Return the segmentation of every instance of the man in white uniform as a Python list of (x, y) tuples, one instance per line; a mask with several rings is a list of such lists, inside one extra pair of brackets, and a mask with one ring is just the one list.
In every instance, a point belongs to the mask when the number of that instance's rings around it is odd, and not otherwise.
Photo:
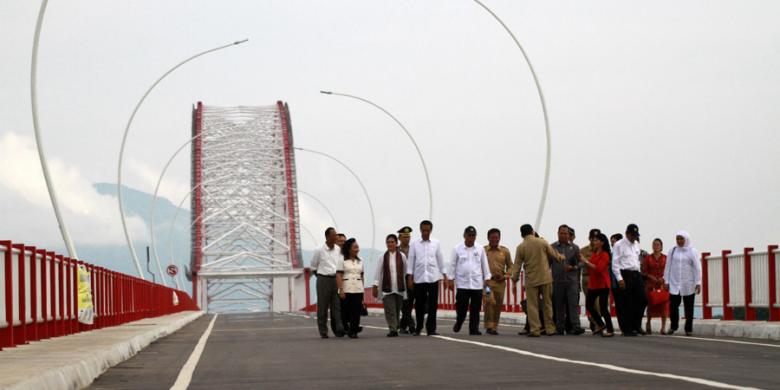
[[(455, 333), (459, 332), (465, 320), (466, 312), (469, 311), (469, 335), (482, 335), (479, 330), (480, 312), (482, 305), (482, 299), (483, 289), (491, 278), (489, 263), (483, 246), (475, 244), (477, 232), (473, 226), (468, 226), (464, 231), (464, 242), (458, 245), (453, 249), (450, 263), (454, 280), (449, 280), (449, 289), (456, 287), (456, 322), (452, 329)], [(488, 287), (484, 292), (489, 295), (491, 293)]]

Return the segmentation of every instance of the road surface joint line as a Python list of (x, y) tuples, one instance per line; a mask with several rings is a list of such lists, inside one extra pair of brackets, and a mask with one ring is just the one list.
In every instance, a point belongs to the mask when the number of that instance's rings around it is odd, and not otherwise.
[(191, 382), (192, 376), (205, 347), (206, 342), (212, 331), (215, 322), (219, 314), (215, 314), (206, 330), (204, 332), (187, 361), (182, 368), (176, 380), (176, 381), (170, 389), (173, 390), (183, 390), (187, 389)]
[(683, 381), (717, 388), (738, 389), (757, 389), (755, 388), (735, 385), (706, 379), (666, 373), (658, 373), (622, 367), (610, 364), (599, 363), (562, 358), (536, 353), (514, 348), (491, 344), (454, 338), (446, 336), (437, 335), (433, 337), (443, 340), (468, 344), (510, 352), (521, 355), (559, 362), (602, 368), (613, 371), (639, 375), (652, 376)]

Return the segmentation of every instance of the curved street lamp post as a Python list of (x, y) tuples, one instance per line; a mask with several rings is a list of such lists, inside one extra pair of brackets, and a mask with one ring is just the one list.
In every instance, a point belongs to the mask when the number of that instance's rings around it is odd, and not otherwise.
[[(124, 231), (125, 238), (135, 266), (140, 278), (145, 279), (145, 277), (141, 267), (130, 236), (126, 223), (126, 217), (124, 211), (122, 181), (122, 171), (124, 151), (128, 134), (134, 118), (140, 107), (151, 92), (161, 81), (171, 73), (183, 65), (201, 56), (243, 43), (248, 41), (248, 38), (243, 40), (237, 41), (198, 53), (180, 62), (171, 68), (155, 81), (146, 91), (136, 105), (128, 121), (124, 131), (120, 148), (117, 170), (117, 190), (118, 204), (122, 226)], [(162, 275), (162, 269), (158, 260), (157, 264), (159, 271)]]

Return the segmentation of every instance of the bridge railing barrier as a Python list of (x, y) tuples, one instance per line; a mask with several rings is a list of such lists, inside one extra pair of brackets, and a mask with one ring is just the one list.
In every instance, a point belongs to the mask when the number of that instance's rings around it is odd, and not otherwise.
[[(64, 256), (48, 250), (9, 241), (0, 241), (0, 350), (35, 341), (106, 327), (119, 325), (132, 321), (190, 310), (197, 310), (197, 306), (187, 293)], [(88, 281), (82, 278), (82, 283), (89, 283), (93, 315), (91, 324), (79, 322), (79, 268), (89, 273)]]

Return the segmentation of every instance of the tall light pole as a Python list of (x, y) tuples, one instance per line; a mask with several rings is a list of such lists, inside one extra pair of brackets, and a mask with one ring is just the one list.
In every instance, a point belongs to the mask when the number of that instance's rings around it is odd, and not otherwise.
[[(374, 211), (371, 199), (365, 186), (362, 181), (359, 177), (351, 168), (341, 161), (335, 157), (326, 153), (300, 147), (295, 147), (294, 149), (319, 155), (327, 158), (337, 163), (343, 167), (353, 176), (360, 186), (365, 196), (368, 203), (372, 224), (371, 236), (372, 240), (371, 246), (372, 250), (375, 250), (375, 218)], [(373, 251), (371, 257), (373, 259)]]
[(31, 104), (34, 133), (40, 162), (44, 178), (48, 191), (56, 219), (67, 251), (70, 258), (78, 258), (76, 251), (60, 211), (59, 205), (55, 188), (50, 175), (48, 164), (43, 147), (38, 116), (37, 91), (37, 61), (39, 46), (40, 34), (47, 5), (48, 0), (43, 0), (39, 9), (34, 36), (31, 64)]
[(353, 95), (330, 91), (320, 91), (320, 94), (340, 96), (355, 99), (368, 104), (380, 110), (394, 121), (402, 129), (414, 146), (420, 160), (425, 175), (429, 196), (429, 220), (433, 220), (433, 202), (432, 187), (429, 173), (422, 153), (417, 143), (409, 131), (397, 118), (384, 108), (373, 102), (367, 99)]
[(539, 80), (532, 64), (526, 52), (516, 37), (506, 24), (489, 8), (479, 0), (473, 0), (493, 17), (504, 29), (510, 36), (522, 54), (532, 75), (541, 104), (545, 124), (546, 138), (546, 162), (543, 188), (535, 225), (536, 230), (540, 229), (541, 221), (543, 216), (547, 195), (549, 183), (551, 160), (551, 134), (548, 113), (542, 89)]
[(117, 195), (121, 221), (128, 247), (135, 266), (139, 275), (143, 280), (145, 278), (136, 253), (126, 223), (126, 219), (123, 205), (122, 170), (124, 151), (128, 134), (134, 118), (140, 107), (152, 90), (166, 77), (171, 73), (183, 65), (201, 56), (243, 43), (248, 41), (248, 38), (243, 40), (237, 41), (198, 53), (180, 62), (171, 68), (155, 81), (147, 90), (136, 105), (129, 119), (125, 128), (120, 148), (117, 171)]

